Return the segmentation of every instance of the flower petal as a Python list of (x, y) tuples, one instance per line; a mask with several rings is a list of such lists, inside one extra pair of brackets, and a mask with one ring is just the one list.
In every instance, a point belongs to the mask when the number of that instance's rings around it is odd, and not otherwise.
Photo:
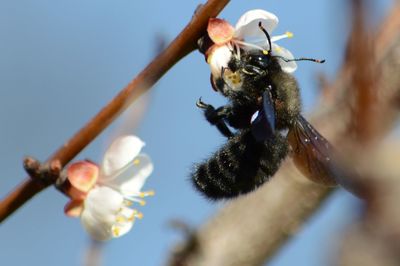
[[(286, 59), (290, 60), (294, 59), (294, 57), (292, 53), (288, 50), (285, 48), (278, 45), (274, 43), (272, 43), (272, 54), (275, 56), (279, 56)], [(279, 59), (279, 62), (282, 68), (282, 70), (288, 73), (292, 73), (293, 72), (297, 69), (297, 65), (295, 61), (293, 61), (287, 62), (281, 59)]]
[(65, 214), (70, 217), (79, 217), (81, 214), (83, 210), (83, 200), (71, 200), (65, 205), (64, 210)]
[(137, 156), (142, 148), (145, 144), (141, 139), (137, 137), (132, 135), (123, 136), (115, 140), (111, 145), (106, 152), (104, 156), (103, 162), (101, 166), (102, 175), (107, 176), (111, 175), (123, 168)]
[(239, 39), (248, 39), (255, 38), (253, 39), (261, 38), (265, 38), (265, 34), (260, 30), (258, 25), (260, 21), (269, 34), (273, 31), (279, 22), (278, 18), (275, 14), (259, 9), (254, 9), (256, 10), (251, 10), (242, 15), (239, 19), (235, 27), (236, 31), (234, 36)]
[(111, 188), (103, 186), (97, 186), (90, 191), (87, 196), (84, 202), (84, 212), (89, 211), (96, 217), (106, 220), (116, 214), (122, 205), (124, 200), (122, 195), (117, 191)]
[(83, 211), (82, 215), (81, 216), (81, 222), (86, 231), (88, 232), (93, 239), (100, 241), (105, 241), (110, 239), (113, 237), (112, 228), (113, 224), (111, 223), (107, 223), (99, 221), (96, 217), (94, 217), (92, 213), (88, 211)]
[(79, 161), (69, 165), (67, 169), (68, 180), (72, 186), (80, 191), (84, 192), (88, 192), (92, 188), (96, 182), (99, 174), (99, 167), (95, 164), (91, 162), (87, 161)]
[(106, 181), (100, 180), (101, 183), (107, 186), (109, 186), (120, 191), (124, 195), (128, 195), (133, 196), (137, 195), (140, 191), (149, 175), (151, 174), (154, 168), (150, 158), (146, 155), (140, 154), (124, 168), (119, 172), (112, 178), (108, 178)]
[(113, 226), (112, 229), (113, 237), (115, 238), (120, 237), (129, 232), (131, 229), (133, 225), (133, 222), (123, 222), (125, 223), (120, 223)]
[(232, 25), (231, 25), (225, 20), (217, 18), (210, 18), (208, 23), (207, 32), (210, 38), (214, 43), (218, 45), (223, 44), (231, 40), (235, 34), (235, 30)]
[(116, 215), (123, 205), (123, 196), (118, 192), (110, 188), (106, 187), (99, 186), (92, 189), (89, 193), (87, 197), (84, 202), (84, 209), (81, 215), (81, 222), (83, 226), (86, 230), (93, 238), (97, 240), (104, 241), (110, 239), (114, 236), (112, 229), (117, 220)]
[(230, 60), (232, 56), (232, 51), (228, 46), (224, 45), (222, 46), (217, 46), (213, 48), (210, 49), (212, 49), (207, 58), (207, 62), (210, 66), (210, 68), (211, 72), (215, 79), (216, 78), (220, 78), (222, 73), (222, 69), (227, 68)]

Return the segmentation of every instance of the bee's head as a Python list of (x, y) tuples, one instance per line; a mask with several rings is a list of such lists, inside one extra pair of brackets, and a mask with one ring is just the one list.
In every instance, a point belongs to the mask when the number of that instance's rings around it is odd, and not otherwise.
[(241, 59), (242, 61), (242, 70), (241, 70), (244, 74), (251, 75), (265, 76), (275, 69), (280, 69), (280, 66), (276, 58), (266, 51), (264, 50), (253, 50), (244, 54)]

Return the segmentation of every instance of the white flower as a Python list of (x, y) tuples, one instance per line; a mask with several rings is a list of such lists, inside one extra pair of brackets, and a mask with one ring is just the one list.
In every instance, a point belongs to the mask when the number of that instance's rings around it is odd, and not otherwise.
[(140, 192), (147, 178), (153, 170), (153, 165), (148, 156), (139, 153), (144, 144), (137, 136), (124, 136), (114, 141), (105, 154), (100, 170), (98, 166), (91, 162), (87, 161), (81, 161), (70, 165), (67, 170), (68, 179), (71, 184), (72, 190), (79, 191), (74, 193), (70, 193), (72, 200), (66, 205), (65, 210), (66, 214), (70, 216), (79, 216), (84, 227), (93, 238), (102, 241), (121, 236), (127, 233), (131, 228), (136, 218), (142, 218), (142, 214), (136, 210), (129, 207), (136, 202), (143, 206), (145, 202), (142, 198), (146, 196), (154, 195), (154, 191)]
[(101, 166), (100, 177), (98, 183), (108, 186), (120, 191), (123, 195), (136, 196), (142, 197), (143, 195), (140, 191), (144, 184), (147, 178), (153, 172), (153, 165), (149, 157), (144, 154), (140, 154), (140, 152), (145, 143), (135, 136), (125, 136), (115, 140), (106, 152)]
[(111, 238), (120, 236), (128, 232), (131, 228), (136, 217), (140, 214), (136, 211), (127, 207), (124, 203), (124, 198), (122, 194), (106, 186), (97, 186), (89, 192), (84, 202), (83, 210), (80, 216), (82, 224), (89, 234), (96, 240), (107, 240)]
[[(263, 10), (258, 9), (248, 11), (240, 17), (235, 27), (231, 26), (227, 21), (221, 19), (215, 18), (210, 19), (207, 30), (208, 34), (214, 45), (210, 47), (206, 54), (206, 59), (210, 66), (213, 77), (221, 77), (221, 68), (226, 68), (235, 50), (240, 54), (240, 48), (246, 50), (257, 49), (265, 51), (270, 50), (268, 41), (263, 31), (258, 26), (260, 22), (269, 34), (274, 30), (278, 23), (278, 16)], [(271, 37), (272, 49), (272, 56), (280, 57), (279, 62), (283, 71), (290, 73), (296, 71), (297, 65), (294, 61), (287, 62), (281, 59), (292, 60), (294, 57), (291, 52), (275, 43), (277, 41), (284, 38), (289, 38), (294, 35), (288, 31), (286, 34)]]

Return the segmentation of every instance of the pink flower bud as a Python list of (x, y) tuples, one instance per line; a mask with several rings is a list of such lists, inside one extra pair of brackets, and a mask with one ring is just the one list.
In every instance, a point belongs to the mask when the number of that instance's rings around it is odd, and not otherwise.
[(226, 20), (215, 18), (210, 18), (209, 21), (207, 29), (208, 34), (210, 38), (215, 44), (219, 45), (224, 44), (230, 41), (234, 37), (235, 31), (234, 27), (227, 22)]

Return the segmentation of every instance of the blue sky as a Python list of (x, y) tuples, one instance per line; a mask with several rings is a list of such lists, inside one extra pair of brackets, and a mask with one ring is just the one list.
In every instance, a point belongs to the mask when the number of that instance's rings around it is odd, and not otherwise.
[[(72, 135), (138, 73), (158, 52), (158, 40), (162, 38), (169, 42), (188, 22), (199, 2), (191, 0), (181, 1), (91, 1), (53, 1), (47, 0), (25, 1), (13, 1), (1, 0), (0, 5), (0, 151), (1, 157), (0, 196), (4, 195), (25, 178), (21, 161), (26, 154), (44, 160)], [(148, 204), (140, 209), (144, 214), (144, 219), (137, 222), (132, 231), (126, 236), (108, 243), (104, 246), (103, 265), (162, 265), (171, 249), (181, 236), (167, 226), (171, 219), (180, 219), (194, 226), (200, 225), (222, 205), (209, 202), (192, 189), (188, 176), (192, 164), (209, 156), (225, 140), (203, 118), (195, 103), (200, 96), (206, 101), (218, 106), (224, 104), (225, 99), (212, 90), (209, 83), (209, 70), (202, 55), (195, 51), (185, 58), (163, 77), (140, 102), (148, 102), (142, 121), (132, 130), (134, 113), (138, 111), (137, 105), (109, 128), (77, 157), (99, 161), (105, 149), (115, 135), (125, 133), (136, 133), (147, 143), (144, 151), (152, 157), (156, 169), (144, 188), (156, 190), (156, 196), (148, 200)], [(324, 58), (328, 61), (324, 65), (301, 63), (295, 74), (301, 87), (305, 114), (312, 111), (317, 91), (316, 74), (323, 73), (332, 80), (343, 58), (344, 45), (349, 28), (346, 1), (313, 0), (297, 1), (249, 1), (233, 1), (220, 15), (234, 24), (241, 14), (250, 9), (261, 8), (275, 13), (281, 19), (275, 33), (294, 32), (295, 38), (280, 42), (297, 56)], [(49, 188), (28, 203), (0, 226), (0, 257), (3, 265), (81, 265), (89, 240), (78, 220), (64, 217), (63, 208), (67, 199), (53, 188)], [(322, 265), (332, 256), (333, 240), (345, 225), (355, 218), (358, 202), (345, 191), (338, 191), (287, 246), (274, 258), (270, 265)], [(384, 0), (375, 5), (374, 21), (379, 21), (390, 6), (391, 0)]]

